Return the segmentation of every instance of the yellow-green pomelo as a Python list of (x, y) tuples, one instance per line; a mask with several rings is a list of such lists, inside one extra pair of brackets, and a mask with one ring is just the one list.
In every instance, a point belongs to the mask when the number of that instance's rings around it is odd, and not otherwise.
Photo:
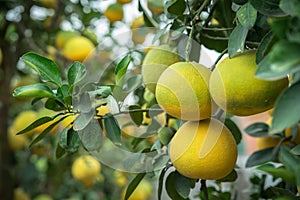
[(211, 95), (218, 106), (227, 112), (234, 115), (241, 116), (247, 116), (259, 113), (268, 110), (273, 107), (275, 100), (279, 95), (288, 85), (288, 78), (272, 81), (267, 81), (258, 79), (254, 76), (257, 69), (257, 66), (255, 62), (256, 56), (256, 51), (247, 51), (236, 56), (230, 59), (229, 57), (226, 58), (218, 64), (216, 68), (212, 73), (209, 86)]
[(157, 83), (156, 90), (156, 98), (158, 103), (168, 114), (180, 119), (187, 120), (200, 120), (209, 118), (214, 111), (215, 110), (215, 106), (210, 96), (208, 86), (211, 73), (209, 69), (202, 65), (198, 63), (192, 62), (179, 62), (172, 65), (165, 70), (160, 77)]
[[(15, 132), (15, 134), (29, 126), (32, 123), (38, 119), (37, 113), (36, 112), (31, 110), (27, 110), (22, 112), (15, 118), (13, 123), (12, 125), (13, 129)], [(36, 133), (37, 132), (36, 129), (34, 129), (25, 133), (27, 135), (32, 135)]]
[(61, 49), (63, 49), (67, 41), (72, 38), (76, 36), (80, 36), (79, 35), (77, 32), (71, 31), (59, 31), (57, 35), (56, 34), (55, 42), (56, 46)]
[(85, 60), (94, 49), (95, 47), (93, 43), (87, 38), (82, 36), (77, 36), (68, 40), (65, 45), (63, 49), (63, 55), (68, 59), (71, 61), (79, 61), (81, 62)]
[(179, 55), (172, 51), (171, 50), (169, 46), (165, 45), (162, 45), (158, 47), (153, 47), (146, 55), (143, 61), (142, 68), (143, 81), (148, 89), (152, 92), (154, 93), (155, 91), (157, 82), (160, 76), (164, 70), (165, 70), (171, 65), (177, 62), (181, 62)]
[(187, 177), (195, 179), (216, 180), (224, 177), (232, 171), (235, 165), (237, 158), (237, 148), (236, 143), (231, 133), (222, 123), (215, 119), (208, 119), (200, 121), (189, 121), (182, 125), (175, 134), (171, 141), (169, 154), (172, 162), (177, 171)]
[(109, 23), (113, 23), (117, 21), (121, 21), (123, 19), (124, 15), (123, 7), (122, 5), (118, 3), (114, 3), (114, 4), (109, 5), (107, 9), (105, 10), (104, 14), (106, 18), (111, 22)]

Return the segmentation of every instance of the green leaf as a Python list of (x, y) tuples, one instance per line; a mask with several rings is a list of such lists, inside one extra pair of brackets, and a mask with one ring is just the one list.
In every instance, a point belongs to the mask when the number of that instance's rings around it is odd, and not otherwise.
[(165, 127), (161, 127), (158, 131), (158, 135), (160, 142), (164, 145), (170, 144), (169, 143), (174, 135), (175, 134), (173, 130), (171, 128), (167, 127), (163, 126)]
[(142, 124), (143, 120), (143, 111), (133, 111), (135, 110), (139, 110), (142, 108), (138, 105), (133, 105), (129, 106), (129, 114), (134, 123), (138, 126), (140, 126)]
[(23, 86), (16, 88), (13, 92), (13, 96), (17, 98), (55, 98), (55, 94), (52, 91), (47, 85), (39, 83), (36, 84)]
[(268, 136), (269, 127), (266, 123), (256, 122), (258, 123), (254, 123), (245, 128), (245, 130), (244, 131), (249, 135), (253, 137), (263, 137)]
[(182, 175), (176, 171), (175, 170), (174, 180), (175, 188), (177, 192), (180, 196), (184, 198), (188, 198), (189, 197), (190, 189), (190, 179)]
[(62, 132), (61, 132), (59, 136), (58, 143), (63, 149), (67, 148), (68, 144), (67, 145), (67, 140), (68, 132), (69, 128), (67, 127), (65, 128), (64, 128)]
[(218, 180), (216, 181), (223, 182), (234, 182), (238, 177), (238, 175), (235, 169), (233, 169), (231, 173), (230, 173), (226, 176), (225, 177)]
[(279, 18), (272, 18), (268, 19), (268, 23), (270, 26), (272, 31), (278, 38), (282, 39), (286, 39), (286, 35), (288, 28), (290, 20), (290, 17), (281, 17)]
[(118, 86), (122, 86), (123, 85), (123, 81), (128, 67), (131, 61), (131, 59), (132, 59), (130, 54), (127, 54), (117, 65), (115, 69), (116, 79), (116, 83)]
[(95, 112), (96, 111), (92, 110), (89, 112), (82, 112), (78, 115), (74, 121), (73, 125), (73, 129), (77, 131), (82, 130), (88, 125), (93, 118), (94, 116)]
[(254, 26), (257, 16), (257, 12), (255, 8), (249, 2), (245, 4), (238, 10), (237, 15), (238, 19), (242, 26), (248, 29), (252, 28)]
[(184, 198), (178, 194), (178, 193), (175, 186), (175, 173), (174, 171), (170, 173), (167, 178), (166, 181), (165, 185), (168, 196), (172, 199), (180, 200), (184, 199), (186, 198)]
[(21, 57), (21, 59), (39, 74), (43, 82), (51, 82), (59, 86), (63, 85), (62, 84), (62, 81), (61, 74), (57, 65), (51, 60), (38, 54), (32, 52), (28, 52)]
[(83, 130), (79, 131), (79, 135), (82, 143), (85, 148), (90, 152), (95, 151), (99, 151), (102, 146), (102, 130), (97, 120), (91, 120), (90, 122)]
[(162, 169), (160, 174), (159, 177), (158, 183), (157, 198), (159, 200), (161, 200), (161, 197), (163, 189), (164, 177), (168, 169), (167, 165), (166, 167)]
[(277, 17), (286, 15), (279, 7), (279, 1), (281, 0), (250, 0), (250, 2), (254, 8), (264, 15), (271, 16), (275, 16)]
[(125, 198), (123, 199), (128, 200), (130, 196), (134, 191), (138, 185), (142, 180), (145, 177), (146, 173), (141, 173), (139, 174), (130, 182), (128, 186), (125, 194)]
[(171, 24), (167, 24), (167, 25), (160, 29), (156, 32), (153, 38), (152, 43), (154, 43), (162, 37), (166, 32), (168, 28), (168, 26)]
[(238, 24), (234, 29), (230, 35), (229, 37), (228, 46), (228, 52), (230, 57), (233, 57), (239, 50), (242, 51), (244, 50), (245, 41), (248, 33), (248, 29), (244, 27), (240, 24)]
[(72, 95), (73, 88), (75, 84), (80, 82), (86, 76), (87, 72), (85, 67), (82, 63), (78, 62), (74, 62), (71, 66), (68, 71), (67, 78), (68, 76), (68, 81), (70, 88), (70, 92)]
[(278, 198), (278, 199), (276, 198), (275, 200), (295, 200), (299, 199), (295, 197), (295, 193), (294, 195), (290, 190), (278, 187), (269, 187), (265, 192), (267, 193), (271, 192), (273, 194), (269, 196), (276, 197), (281, 197), (283, 198)]
[(18, 132), (17, 135), (23, 134), (34, 129), (39, 126), (43, 124), (53, 120), (53, 118), (48, 116), (47, 116), (40, 118), (35, 121), (28, 126), (24, 129)]
[(242, 134), (239, 128), (236, 124), (236, 123), (231, 120), (232, 119), (226, 118), (224, 123), (227, 128), (229, 129), (233, 136), (236, 142), (236, 144), (239, 144), (242, 138)]
[(124, 92), (130, 92), (136, 89), (141, 85), (142, 81), (142, 75), (140, 74), (133, 76), (128, 79), (126, 83), (124, 89), (123, 87)]
[(257, 167), (256, 169), (263, 171), (270, 174), (275, 178), (281, 178), (285, 181), (289, 183), (295, 184), (295, 179), (293, 173), (289, 170), (282, 166), (280, 167), (276, 167), (272, 164), (271, 163), (267, 163)]
[(275, 160), (274, 159), (274, 150), (275, 150), (272, 146), (271, 148), (267, 148), (262, 150), (257, 151), (250, 155), (246, 163), (246, 167), (251, 167), (262, 164), (267, 162)]
[(264, 36), (261, 42), (258, 47), (256, 54), (256, 63), (260, 63), (264, 56), (270, 51), (272, 46), (273, 46), (276, 41), (276, 37), (274, 36), (273, 32), (270, 31)]
[(54, 127), (64, 119), (68, 116), (65, 116), (61, 118), (50, 125), (35, 138), (34, 139), (30, 144), (29, 147), (30, 147), (42, 140)]
[(73, 129), (69, 129), (68, 131), (67, 138), (67, 148), (65, 148), (66, 152), (71, 153), (73, 153), (77, 151), (81, 143), (80, 136), (79, 138), (78, 132)]
[(107, 136), (113, 143), (117, 144), (121, 144), (121, 132), (120, 127), (117, 121), (112, 114), (109, 113), (104, 116), (104, 126), (106, 130), (107, 134)]
[(45, 108), (49, 109), (50, 110), (57, 111), (61, 111), (66, 110), (66, 108), (63, 103), (62, 103), (56, 99), (53, 99), (52, 98), (48, 99), (45, 103)]
[(295, 16), (300, 17), (300, 2), (297, 0), (281, 0), (279, 6), (285, 13), (291, 15), (291, 16)]
[(166, 15), (170, 18), (174, 18), (175, 16), (179, 16), (183, 14), (186, 8), (186, 2), (183, 0), (171, 0), (166, 2), (166, 11), (167, 11)]
[(56, 155), (56, 159), (58, 159), (62, 157), (65, 153), (64, 147), (63, 149), (59, 144), (58, 142), (57, 144), (55, 154)]
[(297, 124), (300, 119), (300, 104), (298, 103), (300, 100), (300, 96), (298, 95), (300, 90), (300, 82), (297, 82), (297, 83), (293, 85), (289, 88), (284, 91), (283, 92), (278, 98), (275, 104), (274, 109), (272, 122), (272, 126), (270, 127), (270, 131), (271, 133), (275, 133), (280, 132), (287, 128), (292, 126), (295, 124)]
[(292, 149), (291, 148), (291, 153), (296, 154), (294, 155), (300, 156), (300, 144), (299, 144), (296, 146)]
[(71, 106), (72, 104), (72, 97), (69, 92), (70, 90), (70, 89), (69, 85), (65, 84), (62, 85), (62, 86), (58, 88), (57, 93), (58, 98), (63, 102), (68, 105)]
[(112, 88), (109, 86), (98, 86), (96, 90), (94, 91), (89, 92), (89, 94), (93, 94), (94, 95), (96, 99), (101, 99), (106, 98), (110, 95), (112, 95)]

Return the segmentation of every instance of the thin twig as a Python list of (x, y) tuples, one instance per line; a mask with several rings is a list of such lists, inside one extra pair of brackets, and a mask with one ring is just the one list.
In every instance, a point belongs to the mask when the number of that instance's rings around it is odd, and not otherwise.
[(200, 189), (202, 193), (203, 191), (204, 196), (204, 200), (209, 200), (207, 188), (206, 184), (206, 180), (203, 180), (202, 178), (201, 183), (201, 188)]

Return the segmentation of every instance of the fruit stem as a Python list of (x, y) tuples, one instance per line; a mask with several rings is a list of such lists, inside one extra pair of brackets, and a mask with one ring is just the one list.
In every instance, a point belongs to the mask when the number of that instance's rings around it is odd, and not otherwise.
[(206, 180), (202, 179), (201, 182), (201, 189), (200, 187), (201, 192), (205, 193), (204, 194), (204, 200), (209, 200), (207, 188), (206, 184)]
[(215, 68), (217, 64), (221, 59), (228, 51), (228, 48), (226, 48), (226, 49), (222, 51), (222, 52), (218, 57), (214, 63), (210, 68), (210, 69), (212, 72)]

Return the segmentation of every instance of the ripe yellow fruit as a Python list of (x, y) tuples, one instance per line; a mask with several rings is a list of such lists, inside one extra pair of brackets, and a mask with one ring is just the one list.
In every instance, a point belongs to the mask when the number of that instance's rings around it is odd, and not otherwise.
[(76, 32), (72, 31), (59, 31), (57, 35), (56, 34), (55, 42), (56, 46), (61, 49), (63, 49), (65, 45), (68, 40), (74, 37), (78, 36), (80, 35)]
[(254, 76), (257, 66), (255, 62), (256, 56), (256, 51), (248, 51), (232, 58), (227, 57), (217, 65), (216, 69), (212, 73), (209, 86), (211, 95), (218, 106), (227, 112), (234, 115), (241, 116), (247, 116), (259, 113), (268, 110), (273, 107), (275, 101), (278, 96), (288, 85), (288, 79), (286, 78), (274, 81), (267, 81), (258, 79)]
[(117, 0), (117, 3), (122, 4), (127, 4), (133, 1), (131, 0)]
[(17, 131), (15, 131), (13, 127), (10, 127), (8, 130), (7, 141), (8, 139), (8, 144), (11, 150), (16, 151), (17, 151), (21, 150), (25, 148), (29, 145), (29, 141), (26, 135), (22, 134), (20, 135), (16, 135)]
[(149, 9), (152, 13), (156, 15), (160, 14), (164, 12), (164, 0), (147, 0), (147, 5)]
[(29, 195), (29, 194), (26, 193), (23, 188), (17, 187), (19, 188), (15, 188), (13, 192), (13, 200), (29, 200), (31, 199)]
[(272, 136), (268, 136), (266, 137), (260, 137), (256, 138), (256, 142), (257, 144), (258, 150), (266, 149), (267, 148), (274, 147), (280, 142), (281, 138), (271, 137)]
[(214, 111), (215, 107), (213, 102), (209, 93), (208, 85), (211, 72), (204, 66), (198, 63), (190, 62), (179, 62), (172, 65), (165, 70), (160, 77), (157, 83), (156, 90), (156, 98), (159, 105), (169, 114), (177, 118), (185, 120), (200, 120), (209, 118)]
[(88, 186), (92, 186), (97, 177), (100, 173), (101, 169), (101, 165), (98, 160), (97, 160), (93, 157), (89, 155), (85, 155), (77, 158), (74, 162), (71, 169), (72, 174), (75, 179), (81, 182), (85, 185)]
[(116, 185), (121, 186), (122, 186), (126, 185), (127, 181), (127, 176), (125, 172), (119, 171), (114, 171), (114, 176)]
[(187, 177), (197, 179), (201, 179), (216, 180), (224, 177), (232, 171), (235, 165), (237, 158), (237, 148), (235, 140), (230, 132), (222, 123), (215, 119), (207, 119), (198, 122), (192, 121), (187, 122), (180, 127), (171, 141), (170, 148), (170, 158), (174, 166), (178, 171), (180, 173)]
[(143, 61), (142, 68), (141, 72), (143, 77), (143, 81), (146, 87), (153, 93), (155, 93), (156, 85), (159, 78), (163, 72), (164, 71), (171, 65), (182, 60), (180, 58), (175, 52), (171, 51), (170, 47), (166, 45), (162, 45), (158, 47), (153, 47), (146, 55)]
[(123, 19), (124, 15), (123, 7), (122, 5), (118, 3), (114, 3), (114, 4), (109, 5), (107, 9), (105, 10), (104, 14), (106, 18), (111, 22), (109, 23), (113, 23), (117, 21), (121, 21)]
[(71, 61), (79, 61), (81, 62), (85, 60), (94, 49), (95, 47), (93, 43), (88, 39), (82, 36), (77, 36), (68, 40), (65, 45), (62, 52), (65, 57)]
[(147, 34), (148, 34), (149, 30), (148, 28), (141, 28), (145, 26), (144, 17), (142, 16), (135, 18), (132, 22), (130, 27), (132, 31), (132, 39), (134, 43), (139, 44), (144, 42)]
[(103, 116), (106, 114), (111, 112), (109, 106), (107, 105), (103, 105), (105, 106), (101, 106), (96, 109), (97, 114)]
[[(151, 184), (146, 180), (142, 180), (137, 187), (133, 192), (131, 195), (128, 199), (129, 200), (145, 200), (149, 198), (152, 194), (153, 192), (153, 188)], [(121, 199), (124, 199), (126, 191), (127, 190), (123, 190), (122, 195), (123, 198)]]
[[(31, 110), (27, 110), (22, 112), (15, 118), (13, 123), (12, 125), (13, 129), (15, 132), (15, 134), (20, 131), (24, 129), (36, 120), (38, 119), (37, 113), (36, 112)], [(30, 136), (36, 133), (37, 132), (35, 128), (34, 130), (29, 131), (26, 133), (25, 134)]]
[(47, 8), (56, 8), (57, 4), (58, 4), (57, 0), (38, 0), (42, 5), (43, 6)]

